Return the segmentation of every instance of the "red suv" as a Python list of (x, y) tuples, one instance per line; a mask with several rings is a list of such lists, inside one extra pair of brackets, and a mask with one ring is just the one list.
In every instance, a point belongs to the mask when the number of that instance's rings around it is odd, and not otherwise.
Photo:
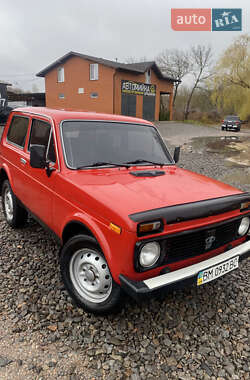
[(2, 136), (0, 147), (0, 181), (4, 214), (9, 226), (19, 227), (25, 224), (28, 213), (52, 231), (61, 243), (60, 260), (61, 273), (66, 288), (78, 305), (91, 312), (106, 313), (118, 307), (123, 290), (137, 299), (159, 290), (163, 291), (193, 283), (198, 286), (213, 280), (238, 267), (240, 261), (249, 255), (250, 194), (242, 192), (225, 184), (177, 167), (179, 151), (177, 147), (172, 158), (156, 127), (150, 122), (134, 118), (93, 113), (62, 111), (43, 108), (25, 108), (14, 110), (10, 115)]

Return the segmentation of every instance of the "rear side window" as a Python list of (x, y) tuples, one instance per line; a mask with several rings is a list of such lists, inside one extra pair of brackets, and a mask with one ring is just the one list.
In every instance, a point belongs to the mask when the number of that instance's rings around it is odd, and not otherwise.
[(32, 123), (30, 136), (29, 145), (28, 149), (30, 149), (30, 145), (36, 144), (39, 145), (43, 145), (47, 147), (49, 139), (50, 131), (50, 124), (41, 120), (35, 119), (33, 119)]
[(14, 116), (12, 119), (8, 132), (7, 136), (7, 140), (10, 142), (23, 148), (25, 144), (26, 137), (29, 123), (29, 119), (25, 117), (18, 116)]

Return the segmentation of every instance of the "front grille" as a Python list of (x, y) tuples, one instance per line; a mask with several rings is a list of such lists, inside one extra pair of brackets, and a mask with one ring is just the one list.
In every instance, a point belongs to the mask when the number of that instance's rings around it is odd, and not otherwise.
[(166, 254), (166, 257), (163, 264), (168, 264), (179, 261), (194, 257), (213, 250), (231, 242), (235, 240), (239, 237), (237, 233), (239, 225), (241, 220), (236, 220), (216, 226), (209, 226), (208, 228), (194, 232), (192, 232), (185, 234), (181, 234), (176, 236), (170, 237), (163, 242), (163, 248)]

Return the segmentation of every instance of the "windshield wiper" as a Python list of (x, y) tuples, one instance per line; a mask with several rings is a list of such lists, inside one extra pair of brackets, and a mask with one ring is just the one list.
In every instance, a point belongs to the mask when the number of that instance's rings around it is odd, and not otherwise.
[(166, 165), (165, 163), (161, 163), (145, 159), (137, 159), (135, 160), (126, 162), (126, 164), (134, 164), (145, 163), (149, 163), (153, 165), (161, 166)]
[(130, 166), (129, 164), (123, 163), (117, 163), (102, 161), (98, 162), (100, 161), (93, 163), (92, 164), (88, 164), (81, 166), (77, 167), (76, 170), (79, 170), (90, 167), (97, 167), (107, 165), (118, 167), (124, 167), (129, 168)]

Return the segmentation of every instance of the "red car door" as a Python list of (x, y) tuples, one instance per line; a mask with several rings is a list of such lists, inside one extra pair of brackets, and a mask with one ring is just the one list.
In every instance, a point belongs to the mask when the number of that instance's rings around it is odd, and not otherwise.
[[(31, 123), (29, 139), (26, 146), (28, 160), (25, 165), (26, 176), (25, 185), (26, 190), (24, 203), (31, 212), (35, 216), (41, 221), (50, 227), (52, 227), (52, 204), (55, 178), (58, 172), (58, 161), (56, 155), (55, 148), (53, 127), (50, 121), (37, 117), (33, 117)], [(54, 170), (49, 177), (45, 169), (32, 168), (30, 165), (30, 146), (33, 144), (37, 144), (46, 146), (47, 150), (46, 156), (50, 166), (54, 166)]]

